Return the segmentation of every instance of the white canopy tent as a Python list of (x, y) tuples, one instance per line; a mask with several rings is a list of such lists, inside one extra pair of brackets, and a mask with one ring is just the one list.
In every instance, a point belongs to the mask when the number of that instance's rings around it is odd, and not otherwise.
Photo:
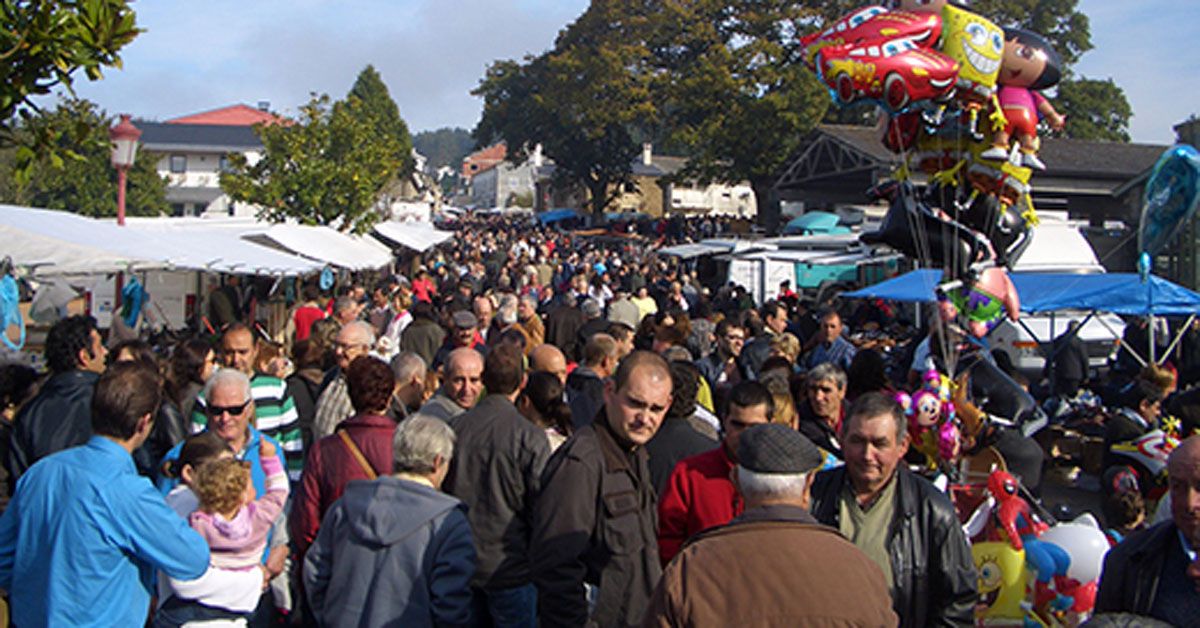
[(375, 225), (375, 231), (382, 237), (419, 252), (423, 252), (454, 237), (454, 232), (435, 229), (431, 224), (395, 221), (386, 221)]
[(9, 256), (17, 266), (26, 268), (36, 275), (63, 275), (109, 273), (119, 271), (172, 269), (170, 248), (140, 232), (66, 212), (5, 205), (0, 206), (0, 255)]
[(177, 251), (176, 266), (224, 273), (280, 276), (309, 274), (319, 271), (324, 265), (320, 262), (248, 241), (241, 236), (248, 231), (256, 230), (256, 223), (244, 221), (207, 221), (199, 219), (128, 219), (127, 228), (138, 230)]
[(287, 224), (274, 224), (258, 235), (244, 234), (243, 237), (250, 239), (265, 238), (294, 253), (327, 263), (352, 270), (378, 269), (390, 263), (393, 258), (391, 251), (379, 242), (371, 237), (348, 235), (327, 227), (323, 227)]

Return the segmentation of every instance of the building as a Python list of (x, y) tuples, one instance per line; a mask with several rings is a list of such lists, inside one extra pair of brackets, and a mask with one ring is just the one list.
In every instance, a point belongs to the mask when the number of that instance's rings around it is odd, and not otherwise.
[(174, 216), (220, 215), (225, 216), (251, 216), (255, 213), (252, 206), (233, 202), (220, 188), (219, 175), (229, 167), (228, 157), (229, 153), (243, 153), (252, 164), (261, 157), (263, 147), (252, 126), (259, 123), (279, 123), (282, 119), (267, 111), (269, 103), (260, 103), (258, 109), (240, 104), (160, 122), (138, 121), (137, 126), (142, 130), (141, 145), (142, 155), (154, 155), (157, 159), (157, 171), (168, 181), (166, 196)]
[(533, 207), (537, 172), (544, 164), (540, 145), (538, 145), (531, 156), (519, 165), (504, 160), (490, 164), (483, 162), (470, 178), (468, 185), (470, 204), (477, 208)]
[(474, 152), (463, 158), (461, 172), (463, 179), (469, 181), (476, 173), (484, 171), (504, 161), (507, 156), (507, 146), (503, 143), (498, 143)]
[[(1034, 174), (1031, 183), (1034, 206), (1038, 209), (1065, 212), (1069, 219), (1084, 221), (1089, 225), (1085, 233), (1109, 271), (1133, 271), (1136, 264), (1136, 231), (1139, 221), (1145, 182), (1153, 166), (1166, 147), (1158, 145), (1087, 141), (1045, 137), (1039, 154), (1048, 169)], [(776, 186), (781, 202), (802, 202), (807, 208), (827, 208), (842, 205), (857, 205), (866, 201), (865, 190), (890, 177), (901, 164), (901, 158), (887, 150), (880, 141), (879, 131), (874, 128), (838, 125), (820, 125), (810, 133), (796, 157), (776, 182)], [(764, 217), (763, 223), (771, 227), (779, 217)], [(924, 174), (916, 174), (913, 179), (922, 185), (925, 181)]]
[[(655, 217), (673, 213), (715, 215), (753, 219), (757, 212), (755, 196), (749, 184), (745, 182), (734, 185), (679, 180), (678, 174), (687, 164), (686, 158), (654, 154), (652, 144), (645, 143), (639, 158), (631, 166), (631, 181), (608, 206), (608, 212), (625, 213), (639, 213)], [(562, 188), (553, 184), (553, 164), (548, 161), (546, 165), (538, 169), (538, 202), (535, 209), (542, 210), (566, 207), (587, 208), (589, 196), (586, 191), (578, 188)]]

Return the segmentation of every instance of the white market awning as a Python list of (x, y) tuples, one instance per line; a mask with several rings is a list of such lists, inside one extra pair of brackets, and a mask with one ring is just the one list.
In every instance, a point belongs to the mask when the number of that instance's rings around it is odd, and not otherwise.
[(175, 266), (232, 274), (283, 276), (308, 274), (320, 271), (323, 263), (258, 244), (242, 238), (242, 234), (262, 231), (253, 222), (247, 223), (206, 221), (202, 219), (129, 219), (127, 228), (134, 229), (154, 238), (174, 251)]
[(373, 238), (344, 234), (328, 227), (324, 227), (288, 224), (277, 224), (269, 227), (260, 235), (290, 251), (309, 258), (351, 270), (377, 269), (391, 263), (393, 257), (391, 251)]
[(400, 245), (418, 252), (423, 252), (454, 237), (454, 233), (450, 231), (444, 231), (436, 229), (430, 224), (395, 221), (386, 221), (375, 225), (375, 231), (381, 236)]
[(30, 269), (34, 275), (100, 274), (120, 271), (168, 269), (173, 267), (169, 249), (142, 233), (68, 212), (7, 205), (0, 205), (0, 255), (11, 257), (16, 265)]

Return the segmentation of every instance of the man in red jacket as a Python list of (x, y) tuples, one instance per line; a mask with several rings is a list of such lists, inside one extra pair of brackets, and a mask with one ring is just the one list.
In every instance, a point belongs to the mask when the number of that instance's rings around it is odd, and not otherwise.
[(754, 425), (769, 423), (773, 412), (773, 401), (770, 391), (759, 381), (746, 380), (735, 385), (729, 393), (727, 413), (722, 423), (724, 435), (721, 443), (716, 449), (684, 459), (675, 466), (660, 499), (658, 542), (661, 560), (665, 565), (678, 553), (685, 541), (705, 529), (726, 524), (743, 511), (743, 505), (730, 476), (732, 470), (736, 463), (736, 453), (740, 434)]

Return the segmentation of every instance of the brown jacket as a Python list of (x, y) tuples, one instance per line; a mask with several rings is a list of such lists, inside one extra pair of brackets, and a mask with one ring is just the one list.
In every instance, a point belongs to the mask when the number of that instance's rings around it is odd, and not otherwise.
[(667, 567), (652, 598), (644, 623), (644, 628), (724, 626), (755, 627), (834, 626), (893, 627), (898, 623), (882, 571), (862, 552), (832, 528), (818, 524), (805, 510), (795, 506), (773, 505), (750, 509), (731, 523), (695, 536)]

